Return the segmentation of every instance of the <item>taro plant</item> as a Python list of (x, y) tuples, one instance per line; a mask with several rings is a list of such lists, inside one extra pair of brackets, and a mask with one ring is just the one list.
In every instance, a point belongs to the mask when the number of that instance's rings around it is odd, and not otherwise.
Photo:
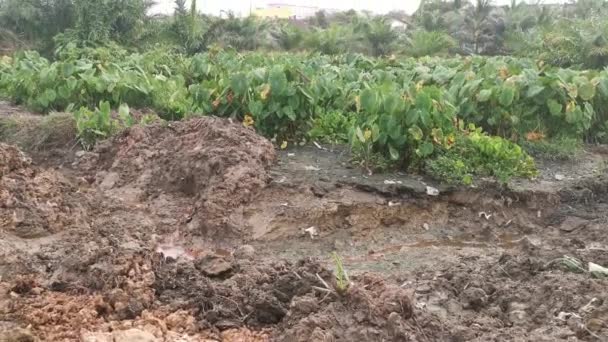
[(110, 102), (102, 101), (96, 109), (90, 111), (87, 107), (82, 107), (74, 113), (79, 140), (84, 149), (90, 149), (95, 146), (96, 141), (107, 138), (119, 130), (131, 126), (136, 123), (131, 115), (127, 105), (121, 105), (117, 113), (118, 119), (114, 118), (112, 112)]

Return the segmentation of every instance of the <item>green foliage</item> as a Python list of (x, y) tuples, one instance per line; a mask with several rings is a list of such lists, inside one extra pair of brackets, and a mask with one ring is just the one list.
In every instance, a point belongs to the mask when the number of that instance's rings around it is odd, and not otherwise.
[(324, 112), (318, 113), (317, 117), (314, 119), (312, 128), (308, 133), (310, 140), (323, 142), (326, 143), (336, 144), (347, 143), (349, 139), (350, 130), (354, 123), (355, 119), (355, 113), (345, 113), (338, 111), (330, 111), (328, 112)]
[(73, 113), (75, 121), (78, 139), (84, 149), (90, 149), (95, 146), (96, 141), (105, 139), (121, 130), (128, 128), (136, 124), (148, 125), (159, 121), (158, 116), (149, 114), (142, 116), (138, 123), (131, 113), (128, 105), (124, 104), (120, 105), (117, 112), (113, 111), (109, 102), (102, 101), (94, 110), (90, 110), (86, 107), (82, 107)]
[(98, 108), (92, 110), (82, 107), (78, 110), (74, 112), (79, 141), (85, 149), (89, 149), (93, 147), (95, 143), (98, 139), (105, 139), (118, 130), (120, 126), (118, 120), (112, 118), (110, 103), (106, 102), (101, 102)]
[(440, 55), (444, 56), (448, 54), (450, 50), (456, 46), (456, 43), (454, 39), (444, 32), (436, 31), (417, 30), (412, 32), (408, 35), (405, 53), (413, 57), (434, 56)]
[(582, 151), (582, 143), (580, 139), (569, 137), (556, 137), (549, 140), (529, 141), (525, 140), (520, 143), (521, 145), (528, 153), (537, 158), (541, 158), (545, 160), (565, 160), (576, 159)]
[(505, 183), (514, 177), (530, 178), (537, 175), (537, 171), (533, 159), (517, 145), (500, 137), (494, 137), (483, 133), (481, 129), (470, 125), (467, 131), (460, 132), (452, 145), (442, 146), (436, 157), (426, 162), (425, 170), (430, 175), (440, 180), (451, 183), (471, 185), (476, 176), (492, 176)]
[[(529, 135), (551, 138), (564, 137), (578, 140), (599, 141), (606, 138), (608, 123), (608, 71), (582, 71), (549, 67), (530, 60), (501, 57), (398, 59), (371, 58), (353, 54), (332, 56), (276, 53), (240, 53), (219, 50), (190, 57), (161, 50), (150, 51), (144, 54), (129, 54), (118, 49), (87, 49), (69, 48), (59, 53), (60, 59), (52, 63), (33, 52), (20, 53), (0, 63), (0, 94), (40, 112), (70, 108), (93, 108), (103, 100), (105, 108), (81, 114), (83, 123), (94, 123), (94, 130), (86, 124), (83, 136), (86, 143), (112, 133), (114, 128), (129, 125), (128, 119), (117, 125), (105, 115), (106, 102), (113, 109), (125, 103), (134, 108), (150, 108), (166, 120), (177, 120), (195, 115), (213, 115), (247, 121), (262, 134), (278, 141), (298, 141), (312, 139), (333, 143), (349, 141), (355, 160), (370, 171), (387, 167), (424, 168), (428, 161), (442, 157), (431, 170), (441, 176), (441, 169), (453, 167), (462, 171), (461, 180), (467, 175), (490, 175), (505, 180), (514, 176), (531, 175), (532, 167), (519, 147), (507, 141), (522, 141)], [(463, 139), (464, 123), (483, 128), (487, 135), (472, 129)], [(446, 150), (456, 141), (456, 148)]]

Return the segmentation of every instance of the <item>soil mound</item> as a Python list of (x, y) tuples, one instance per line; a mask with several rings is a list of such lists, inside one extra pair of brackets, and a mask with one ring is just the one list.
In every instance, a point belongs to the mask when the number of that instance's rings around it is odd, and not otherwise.
[(228, 219), (231, 212), (240, 205), (249, 202), (254, 194), (266, 185), (269, 179), (268, 170), (275, 160), (275, 153), (271, 143), (243, 126), (224, 119), (207, 117), (188, 121), (131, 128), (105, 144), (97, 145), (96, 154), (97, 181), (103, 191), (136, 201), (145, 201), (162, 212), (169, 202), (190, 210), (180, 223), (188, 223), (188, 230), (208, 236), (224, 236), (237, 231), (237, 225)]
[(16, 147), (0, 143), (0, 230), (9, 231), (22, 238), (31, 238), (43, 236), (65, 230), (67, 226), (72, 226), (83, 221), (85, 210), (81, 194), (77, 193), (78, 189), (71, 185), (59, 174), (52, 170), (41, 170), (33, 165), (31, 159)]

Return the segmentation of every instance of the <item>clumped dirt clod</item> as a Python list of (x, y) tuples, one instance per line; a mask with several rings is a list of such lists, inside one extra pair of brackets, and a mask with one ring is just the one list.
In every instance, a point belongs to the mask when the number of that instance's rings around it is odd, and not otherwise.
[(44, 170), (33, 165), (31, 159), (16, 147), (0, 143), (0, 230), (10, 231), (18, 237), (27, 238), (39, 237), (60, 232), (72, 226), (79, 225), (85, 228), (86, 201), (83, 201), (84, 196), (78, 192), (78, 188), (72, 185), (60, 174), (52, 170)]
[(222, 119), (206, 117), (187, 121), (141, 127), (134, 127), (108, 142), (99, 146), (95, 151), (98, 155), (97, 168), (97, 179), (102, 189), (122, 194), (128, 193), (142, 201), (169, 201), (183, 203), (185, 207), (191, 207), (192, 212), (187, 219), (190, 232), (216, 237), (237, 236), (240, 227), (228, 220), (231, 211), (250, 201), (259, 190), (265, 187), (269, 179), (268, 170), (275, 160), (274, 150), (270, 142), (241, 125)]

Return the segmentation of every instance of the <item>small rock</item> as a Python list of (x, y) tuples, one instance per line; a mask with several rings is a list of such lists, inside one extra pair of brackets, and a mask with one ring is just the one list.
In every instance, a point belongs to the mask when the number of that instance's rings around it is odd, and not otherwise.
[(427, 294), (431, 292), (432, 290), (431, 285), (430, 287), (427, 283), (416, 288), (415, 292), (417, 293), (415, 294)]
[(424, 223), (423, 225), (423, 229), (427, 231), (430, 230), (430, 227), (428, 223)]
[(113, 188), (119, 180), (120, 178), (119, 174), (114, 172), (111, 172), (104, 176), (102, 183), (101, 181), (100, 188), (103, 190), (109, 190)]
[(427, 185), (426, 190), (427, 195), (434, 196), (438, 196), (440, 193), (441, 192), (437, 189), (433, 187), (428, 186)]
[(461, 298), (464, 304), (464, 309), (470, 309), (477, 310), (481, 308), (486, 304), (487, 298), (487, 294), (483, 289), (475, 287), (470, 287), (465, 290), (461, 293)]
[(159, 342), (160, 340), (156, 338), (153, 334), (137, 329), (128, 329), (130, 330), (117, 331), (112, 334), (114, 342)]
[(87, 152), (82, 150), (81, 151), (77, 151), (75, 154), (76, 157), (79, 158), (83, 157)]
[(220, 256), (212, 254), (209, 254), (196, 261), (195, 266), (197, 269), (207, 276), (212, 277), (217, 277), (225, 274), (231, 271), (233, 267), (232, 263)]
[(567, 232), (571, 232), (578, 229), (584, 228), (589, 222), (588, 220), (583, 219), (579, 217), (572, 216), (568, 216), (562, 223), (559, 228), (561, 230)]
[(555, 174), (554, 178), (559, 181), (561, 181), (565, 179), (565, 176), (561, 174)]
[(82, 342), (114, 342), (113, 338), (111, 333), (103, 332), (86, 332), (81, 334), (81, 338)]
[(601, 319), (589, 319), (586, 325), (589, 330), (596, 333), (601, 331), (607, 324)]
[(249, 245), (243, 245), (241, 246), (235, 250), (233, 254), (236, 259), (244, 259), (251, 260), (255, 258), (255, 250), (253, 246)]
[(294, 297), (290, 305), (290, 307), (292, 312), (296, 312), (303, 315), (308, 315), (318, 311), (319, 307), (318, 301), (316, 298), (309, 296), (302, 297)]
[(510, 321), (514, 324), (523, 324), (529, 321), (527, 318), (528, 318), (528, 316), (526, 312), (521, 310), (514, 310), (510, 312), (508, 316)]

